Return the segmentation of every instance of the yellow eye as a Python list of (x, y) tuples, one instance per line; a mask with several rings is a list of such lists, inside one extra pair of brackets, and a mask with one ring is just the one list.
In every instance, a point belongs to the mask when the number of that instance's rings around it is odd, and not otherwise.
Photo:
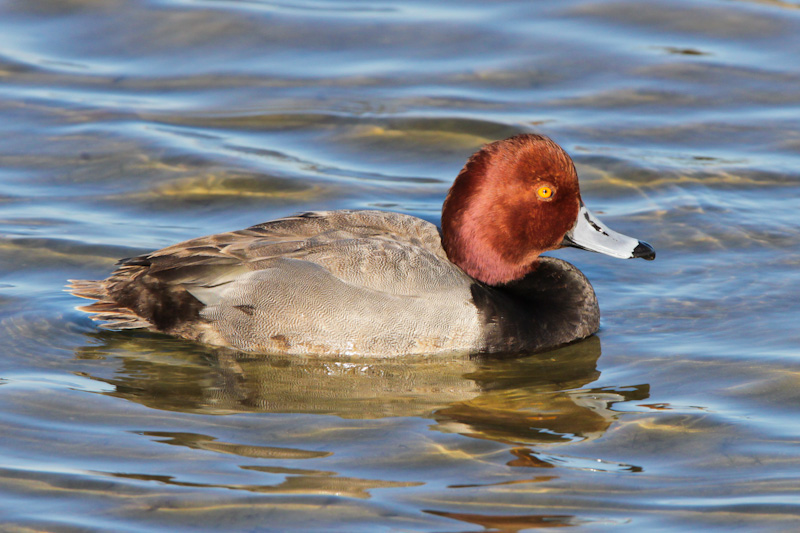
[(551, 187), (547, 186), (542, 186), (537, 189), (537, 193), (540, 198), (547, 199), (551, 198), (553, 194), (553, 190)]

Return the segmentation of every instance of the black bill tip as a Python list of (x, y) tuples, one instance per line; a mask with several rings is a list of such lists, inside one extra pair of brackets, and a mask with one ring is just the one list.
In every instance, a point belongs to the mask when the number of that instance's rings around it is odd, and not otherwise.
[(638, 244), (633, 251), (632, 258), (642, 258), (649, 261), (655, 259), (656, 253), (653, 247), (647, 243), (640, 240)]

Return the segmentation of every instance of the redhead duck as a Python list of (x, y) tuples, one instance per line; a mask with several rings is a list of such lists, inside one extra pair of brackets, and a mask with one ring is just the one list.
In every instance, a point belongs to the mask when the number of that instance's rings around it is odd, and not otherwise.
[(444, 201), (441, 231), (433, 224), (406, 214), (366, 210), (310, 212), (262, 223), (243, 230), (197, 238), (144, 255), (121, 260), (118, 269), (102, 281), (70, 281), (73, 295), (98, 301), (81, 308), (110, 329), (143, 328), (213, 345), (261, 353), (387, 357), (416, 354), (542, 351), (590, 336), (599, 329), (599, 310), (592, 286), (579, 270), (563, 260), (539, 255), (545, 251), (572, 246), (621, 258), (655, 259), (652, 246), (608, 229), (582, 203), (574, 162), (557, 144), (543, 135), (523, 134), (486, 145), (467, 160)]

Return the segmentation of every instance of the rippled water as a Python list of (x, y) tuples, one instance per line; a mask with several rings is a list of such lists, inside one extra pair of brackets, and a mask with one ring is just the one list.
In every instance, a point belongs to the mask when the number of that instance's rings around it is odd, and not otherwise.
[[(795, 530), (800, 527), (800, 232), (797, 211), (800, 182), (800, 4), (793, 1), (444, 1), (7, 0), (0, 5), (0, 526), (3, 531), (309, 530), (314, 531), (515, 531), (572, 525), (594, 530)], [(617, 260), (572, 249), (555, 253), (579, 266), (594, 283), (604, 315), (600, 335), (556, 352), (499, 361), (462, 358), (371, 361), (219, 355), (209, 348), (159, 336), (98, 331), (63, 288), (67, 278), (104, 278), (117, 259), (213, 232), (240, 228), (300, 210), (369, 207), (407, 212), (438, 223), (442, 198), (467, 156), (483, 143), (522, 131), (543, 132), (561, 143), (577, 160), (585, 202), (615, 229), (651, 242), (660, 254), (654, 263)]]

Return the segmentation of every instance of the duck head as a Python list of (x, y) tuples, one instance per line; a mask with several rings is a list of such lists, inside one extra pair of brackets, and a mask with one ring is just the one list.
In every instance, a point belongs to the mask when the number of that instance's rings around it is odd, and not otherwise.
[(489, 285), (499, 285), (520, 279), (536, 268), (537, 259), (542, 252), (566, 246), (572, 246), (621, 258), (655, 259), (655, 251), (650, 245), (611, 230), (587, 209), (581, 200), (577, 174), (572, 160), (561, 147), (544, 135), (522, 134), (486, 145), (470, 157), (454, 182), (444, 203), (442, 215), (442, 242), (449, 259), (472, 277)]

